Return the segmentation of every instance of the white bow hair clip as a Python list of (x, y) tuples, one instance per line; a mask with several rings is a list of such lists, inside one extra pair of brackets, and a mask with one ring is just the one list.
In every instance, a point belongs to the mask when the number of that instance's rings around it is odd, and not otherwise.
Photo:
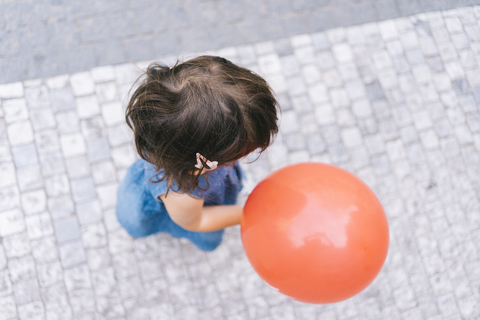
[[(199, 153), (196, 153), (197, 164), (194, 166), (199, 169), (203, 169), (207, 171), (213, 170), (217, 168), (218, 162), (216, 161), (210, 161), (208, 160), (203, 156)], [(203, 160), (210, 169), (204, 167), (201, 160)]]

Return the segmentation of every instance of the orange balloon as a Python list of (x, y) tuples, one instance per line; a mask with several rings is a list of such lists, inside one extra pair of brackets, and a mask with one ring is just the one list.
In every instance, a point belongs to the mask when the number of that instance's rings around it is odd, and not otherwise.
[(241, 235), (244, 248), (248, 259), (259, 276), (281, 293), (301, 302), (319, 304), (334, 303), (350, 298), (363, 290), (373, 281), (380, 271), (386, 259), (389, 245), (389, 230), (386, 215), (379, 200), (368, 186), (354, 175), (345, 170), (335, 166), (318, 163), (300, 163), (283, 168), (271, 174), (258, 184), (247, 200), (241, 222)]

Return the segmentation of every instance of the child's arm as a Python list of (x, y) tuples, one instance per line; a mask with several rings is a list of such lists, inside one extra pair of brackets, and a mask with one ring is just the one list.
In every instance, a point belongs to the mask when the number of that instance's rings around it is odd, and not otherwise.
[(182, 193), (169, 192), (167, 196), (161, 194), (160, 198), (164, 203), (168, 213), (173, 221), (183, 228), (190, 231), (204, 232), (220, 230), (240, 223), (241, 216), (243, 211), (243, 207), (234, 205), (208, 206), (204, 206), (204, 200), (192, 197), (188, 194)]

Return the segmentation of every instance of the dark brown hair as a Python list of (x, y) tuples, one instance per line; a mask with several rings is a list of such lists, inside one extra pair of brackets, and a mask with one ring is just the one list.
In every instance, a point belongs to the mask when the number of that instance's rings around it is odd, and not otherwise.
[[(198, 187), (198, 179), (200, 172), (195, 176), (196, 152), (213, 161), (218, 161), (219, 166), (228, 164), (245, 156), (257, 149), (264, 150), (269, 146), (278, 130), (277, 123), (277, 103), (269, 86), (263, 78), (249, 70), (238, 66), (223, 58), (212, 56), (201, 56), (170, 67), (154, 63), (149, 66), (144, 74), (137, 81), (138, 87), (134, 92), (126, 109), (126, 121), (134, 133), (135, 144), (140, 157), (151, 163), (160, 171), (155, 182), (167, 181), (169, 190), (174, 183), (181, 191), (188, 192)], [(202, 161), (205, 168), (209, 167)]]

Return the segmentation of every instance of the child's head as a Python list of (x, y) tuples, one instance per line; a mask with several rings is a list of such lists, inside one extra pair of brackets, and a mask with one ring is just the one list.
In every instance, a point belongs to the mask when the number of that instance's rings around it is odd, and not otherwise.
[(127, 122), (134, 132), (136, 148), (141, 157), (163, 171), (163, 178), (171, 185), (174, 181), (183, 191), (188, 191), (197, 186), (199, 176), (193, 174), (197, 161), (196, 154), (199, 153), (211, 161), (218, 161), (219, 166), (235, 161), (258, 149), (262, 151), (270, 145), (272, 138), (277, 132), (277, 103), (270, 88), (264, 79), (247, 69), (238, 66), (223, 58), (211, 56), (201, 56), (171, 67), (154, 64), (150, 65), (132, 96), (127, 108), (126, 116)]

